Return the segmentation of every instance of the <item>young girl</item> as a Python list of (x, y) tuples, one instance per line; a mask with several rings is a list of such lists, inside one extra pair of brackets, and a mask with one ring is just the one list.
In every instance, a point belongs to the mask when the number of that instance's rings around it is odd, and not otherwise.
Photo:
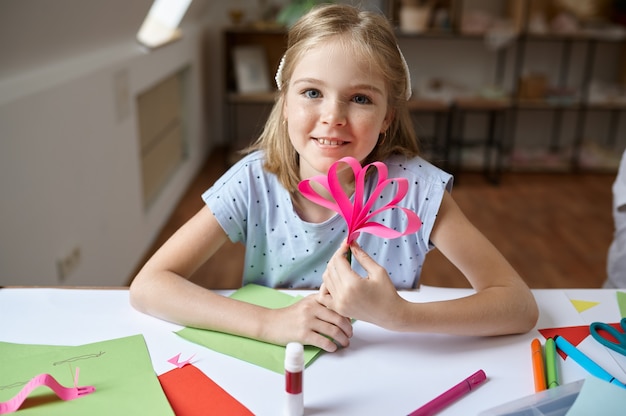
[[(131, 304), (140, 311), (183, 325), (216, 330), (283, 345), (291, 341), (317, 346), (329, 352), (349, 345), (352, 329), (350, 318), (367, 321), (392, 330), (473, 335), (494, 335), (526, 332), (535, 325), (538, 315), (534, 298), (522, 279), (490, 242), (464, 216), (450, 194), (452, 176), (421, 159), (406, 103), (410, 95), (410, 77), (390, 24), (382, 15), (340, 5), (316, 7), (289, 31), (288, 48), (275, 78), (280, 91), (264, 130), (252, 150), (202, 196), (207, 205), (174, 234), (145, 265), (130, 285)], [(417, 233), (390, 240), (363, 233), (351, 247), (346, 246), (346, 224), (341, 216), (304, 198), (297, 188), (300, 180), (326, 174), (332, 163), (348, 155), (365, 164), (376, 160), (386, 163), (390, 177), (406, 177), (410, 183), (408, 195), (398, 204), (417, 212), (423, 224)], [(186, 279), (228, 239), (246, 244), (243, 284), (254, 283), (280, 288), (321, 289), (290, 307), (272, 310), (234, 300), (192, 283)], [(435, 246), (465, 275), (476, 292), (468, 297), (447, 301), (411, 303), (398, 296), (397, 289), (416, 288), (426, 253)], [(396, 209), (376, 218), (391, 227), (403, 227), (403, 215)], [(342, 186), (349, 196), (354, 192), (354, 178), (350, 169), (339, 170)], [(372, 192), (375, 174), (370, 176), (365, 190)], [(344, 255), (351, 249), (352, 266)]]

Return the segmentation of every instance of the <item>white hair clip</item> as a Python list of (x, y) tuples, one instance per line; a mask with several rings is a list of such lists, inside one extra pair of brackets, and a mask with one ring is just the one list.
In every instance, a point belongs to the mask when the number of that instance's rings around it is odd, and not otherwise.
[[(409, 100), (412, 94), (412, 90), (410, 74), (409, 68), (407, 63), (398, 45), (397, 47), (401, 58), (405, 73), (406, 81), (405, 99)], [(283, 69), (285, 62), (285, 55), (283, 55), (280, 61), (277, 71), (275, 75), (275, 80), (278, 90), (281, 90), (282, 86), (282, 75)]]
[(275, 80), (278, 90), (280, 91), (282, 87), (282, 75), (283, 69), (285, 62), (285, 55), (283, 55), (280, 61), (277, 71), (275, 75)]
[(398, 51), (400, 55), (405, 72), (406, 82), (406, 86), (405, 97), (407, 101), (409, 100), (412, 95), (412, 91), (411, 78), (409, 68), (404, 56), (398, 45), (397, 44)]

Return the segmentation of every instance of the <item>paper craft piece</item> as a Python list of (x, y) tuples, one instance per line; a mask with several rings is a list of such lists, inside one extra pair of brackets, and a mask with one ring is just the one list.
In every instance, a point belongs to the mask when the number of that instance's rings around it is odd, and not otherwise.
[(571, 407), (567, 412), (567, 416), (586, 416), (590, 415), (615, 416), (624, 416), (624, 407), (626, 403), (626, 390), (615, 385), (594, 377), (587, 377), (578, 396)]
[(46, 389), (37, 389), (31, 393), (19, 409), (19, 415), (36, 415), (57, 416), (88, 415), (93, 416), (117, 414), (124, 415), (174, 415), (156, 376), (143, 336), (137, 335), (78, 346), (58, 346), (17, 344), (0, 342), (0, 401), (10, 400), (35, 374), (50, 374), (62, 385), (73, 385), (73, 375), (70, 368), (80, 367), (82, 383), (96, 387), (96, 392), (69, 402), (57, 400), (53, 393)]
[[(284, 363), (285, 347), (225, 333), (187, 327), (175, 333), (186, 339), (216, 351), (251, 363), (281, 374), (284, 372)], [(253, 284), (249, 284), (234, 292), (230, 297), (246, 302), (270, 308), (280, 308), (289, 306), (298, 301), (301, 297), (295, 297), (277, 290)], [(305, 366), (310, 365), (315, 358), (324, 350), (311, 346), (305, 346)]]
[(626, 318), (626, 292), (617, 291), (616, 293), (618, 305), (620, 312), (621, 318)]
[(62, 400), (69, 401), (94, 392), (95, 388), (92, 386), (78, 386), (79, 367), (77, 367), (73, 383), (73, 387), (65, 387), (58, 382), (51, 374), (41, 374), (34, 377), (11, 399), (4, 402), (0, 402), (0, 415), (15, 412), (19, 409), (30, 393), (39, 387), (44, 386), (48, 387)]
[(168, 362), (174, 365), (179, 368), (181, 368), (188, 364), (190, 364), (191, 361), (195, 355), (195, 354), (190, 357), (190, 358), (184, 361), (180, 361), (179, 362), (181, 353), (180, 353), (175, 356), (169, 359)]
[(599, 304), (599, 302), (588, 301), (580, 300), (571, 300), (571, 302), (575, 308), (579, 313), (583, 312)]
[[(326, 176), (320, 175), (301, 181), (298, 187), (303, 196), (315, 203), (338, 213), (343, 217), (348, 226), (348, 244), (355, 240), (361, 232), (366, 232), (385, 238), (395, 238), (417, 232), (421, 226), (421, 221), (415, 212), (405, 208), (395, 205), (402, 200), (408, 191), (408, 181), (404, 178), (387, 178), (388, 171), (386, 165), (381, 162), (375, 162), (362, 167), (356, 159), (351, 157), (345, 157), (332, 164)], [(404, 231), (398, 231), (371, 220), (379, 213), (388, 209), (398, 209), (404, 213), (408, 221)], [(355, 180), (354, 203), (344, 191), (337, 176), (337, 169), (342, 162), (348, 164), (353, 171)], [(365, 179), (367, 171), (371, 166), (378, 171), (377, 184), (369, 199), (364, 202), (365, 192)], [(395, 196), (384, 206), (371, 212), (369, 211), (377, 201), (383, 190), (388, 186), (393, 186), (393, 182), (397, 185)], [(333, 200), (322, 197), (311, 185), (312, 181), (321, 185), (331, 196)]]
[(162, 374), (158, 378), (172, 408), (177, 416), (215, 415), (246, 416), (253, 415), (253, 413), (217, 384), (194, 365), (189, 364), (172, 370)]

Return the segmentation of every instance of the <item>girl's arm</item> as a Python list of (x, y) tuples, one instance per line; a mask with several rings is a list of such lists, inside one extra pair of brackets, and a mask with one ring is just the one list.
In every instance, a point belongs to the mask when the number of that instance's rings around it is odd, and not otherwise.
[(462, 335), (497, 335), (527, 332), (534, 327), (538, 318), (538, 310), (533, 295), (523, 280), (496, 248), (467, 219), (449, 193), (445, 192), (430, 240), (466, 277), (477, 293), (464, 298), (444, 301), (417, 303), (409, 302), (400, 297), (388, 277), (387, 272), (355, 244), (352, 248), (353, 255), (369, 274), (365, 280), (352, 271), (343, 254), (347, 251), (347, 246), (343, 245), (332, 258), (324, 275), (324, 285), (319, 296), (320, 302), (341, 314), (355, 319), (368, 321), (389, 329), (401, 331), (434, 332)]
[(289, 307), (275, 310), (261, 307), (232, 299), (221, 295), (186, 280), (223, 245), (228, 237), (206, 205), (167, 241), (142, 268), (130, 285), (130, 300), (132, 305), (140, 311), (181, 325), (216, 330), (283, 345), (292, 341), (320, 347), (327, 351), (334, 351), (338, 347), (329, 337), (342, 346), (347, 346), (352, 335), (352, 328), (349, 320), (319, 304), (314, 294)]

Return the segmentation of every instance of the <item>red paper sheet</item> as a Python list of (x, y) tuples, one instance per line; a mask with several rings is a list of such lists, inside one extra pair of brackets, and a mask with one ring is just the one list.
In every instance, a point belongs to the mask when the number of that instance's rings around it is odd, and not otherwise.
[(254, 414), (196, 367), (192, 365), (186, 365), (181, 368), (177, 368), (163, 374), (158, 377), (165, 394), (177, 416), (218, 415), (249, 416)]
[[(590, 333), (589, 325), (563, 327), (539, 329), (539, 332), (546, 338), (553, 338), (557, 335), (561, 336), (568, 340), (572, 344), (576, 346), (586, 338)], [(609, 325), (619, 330), (619, 323), (609, 323)], [(558, 354), (564, 359), (566, 358), (566, 354), (557, 349)], [(613, 339), (612, 338), (609, 334), (609, 339)]]

